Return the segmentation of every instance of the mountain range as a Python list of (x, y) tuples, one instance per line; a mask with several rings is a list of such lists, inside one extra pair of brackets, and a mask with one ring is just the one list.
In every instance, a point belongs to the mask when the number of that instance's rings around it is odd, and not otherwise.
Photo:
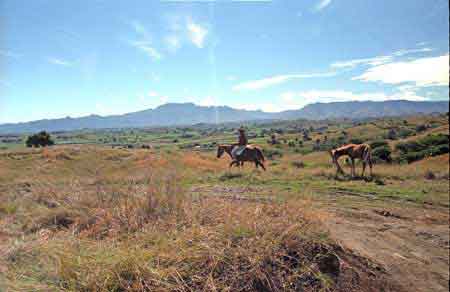
[(102, 116), (96, 115), (74, 118), (46, 119), (21, 123), (0, 124), (0, 134), (15, 133), (28, 133), (42, 130), (51, 131), (67, 131), (83, 129), (126, 128), (186, 125), (201, 123), (217, 123), (265, 120), (308, 119), (316, 120), (342, 118), (351, 118), (356, 119), (419, 114), (442, 113), (449, 111), (449, 101), (414, 101), (396, 100), (379, 102), (369, 101), (361, 101), (339, 102), (309, 104), (299, 110), (291, 110), (273, 113), (258, 110), (254, 111), (236, 109), (226, 106), (201, 106), (190, 103), (167, 103), (156, 108), (120, 115)]

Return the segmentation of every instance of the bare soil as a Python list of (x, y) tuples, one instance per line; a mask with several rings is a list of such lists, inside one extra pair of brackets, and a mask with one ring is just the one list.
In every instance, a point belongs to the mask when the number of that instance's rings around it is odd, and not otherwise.
[[(324, 198), (316, 208), (327, 213), (327, 217), (324, 223), (328, 228), (330, 236), (337, 243), (336, 252), (340, 258), (342, 272), (337, 282), (336, 289), (341, 291), (352, 290), (356, 284), (365, 291), (449, 291), (449, 209), (444, 207), (426, 204), (421, 205), (407, 202), (386, 202), (374, 206), (373, 201), (363, 197), (347, 196), (353, 202), (344, 204), (331, 194), (328, 198)], [(259, 197), (257, 193), (266, 193), (262, 188), (223, 186), (193, 187), (192, 193), (215, 196), (225, 199), (234, 200), (263, 202), (277, 199), (271, 194)], [(358, 283), (353, 283), (357, 279)]]

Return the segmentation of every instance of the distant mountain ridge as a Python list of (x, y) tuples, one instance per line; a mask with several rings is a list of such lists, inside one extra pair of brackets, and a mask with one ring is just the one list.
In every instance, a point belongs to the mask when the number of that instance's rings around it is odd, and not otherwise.
[(314, 120), (340, 118), (363, 118), (420, 114), (440, 113), (448, 112), (449, 101), (414, 101), (396, 100), (379, 102), (369, 101), (360, 101), (321, 103), (311, 104), (297, 110), (291, 110), (274, 113), (264, 112), (259, 110), (253, 111), (236, 109), (226, 106), (201, 106), (190, 103), (170, 103), (162, 105), (156, 108), (120, 115), (103, 116), (93, 115), (77, 118), (47, 119), (29, 122), (4, 124), (0, 125), (0, 134), (36, 132), (42, 130), (51, 131), (67, 131), (83, 129), (125, 128), (144, 127), (190, 125), (200, 123), (214, 123), (237, 122), (261, 120), (310, 119)]

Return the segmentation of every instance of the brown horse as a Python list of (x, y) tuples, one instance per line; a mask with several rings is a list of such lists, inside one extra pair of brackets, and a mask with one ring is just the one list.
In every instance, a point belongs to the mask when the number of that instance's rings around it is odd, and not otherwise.
[(329, 151), (332, 158), (334, 164), (336, 165), (337, 169), (336, 175), (339, 173), (345, 174), (338, 162), (339, 157), (346, 155), (350, 157), (351, 161), (351, 174), (353, 178), (356, 175), (355, 166), (355, 159), (357, 158), (363, 161), (362, 176), (364, 176), (366, 165), (368, 162), (370, 169), (370, 176), (372, 176), (372, 166), (371, 147), (367, 144), (349, 144)]
[(265, 159), (261, 149), (256, 146), (247, 146), (245, 150), (235, 159), (232, 156), (231, 151), (235, 145), (226, 144), (218, 145), (217, 158), (220, 158), (225, 152), (231, 157), (232, 161), (228, 167), (232, 167), (234, 164), (238, 166), (242, 166), (244, 161), (249, 161), (254, 162), (256, 167), (261, 166), (265, 172), (266, 169), (264, 163)]

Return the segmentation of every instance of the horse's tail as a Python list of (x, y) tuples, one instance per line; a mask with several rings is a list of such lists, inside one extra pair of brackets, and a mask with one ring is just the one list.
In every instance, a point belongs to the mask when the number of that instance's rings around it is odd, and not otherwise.
[(363, 159), (365, 162), (372, 163), (372, 160), (371, 149), (370, 145), (368, 145), (366, 144), (364, 149), (363, 152)]
[(263, 163), (265, 160), (262, 150), (258, 147), (255, 147), (255, 148), (257, 155), (258, 159), (262, 161)]

